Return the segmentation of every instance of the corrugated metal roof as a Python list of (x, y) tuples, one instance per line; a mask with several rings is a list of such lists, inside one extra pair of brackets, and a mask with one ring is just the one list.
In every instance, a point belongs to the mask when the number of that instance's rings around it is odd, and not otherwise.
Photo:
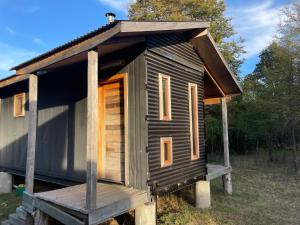
[(69, 47), (77, 44), (83, 41), (93, 37), (110, 29), (117, 25), (121, 20), (116, 20), (115, 22), (108, 24), (90, 32), (86, 34), (72, 40), (49, 51), (38, 56), (22, 63), (10, 69), (10, 70), (14, 70), (27, 65), (53, 54), (65, 49)]

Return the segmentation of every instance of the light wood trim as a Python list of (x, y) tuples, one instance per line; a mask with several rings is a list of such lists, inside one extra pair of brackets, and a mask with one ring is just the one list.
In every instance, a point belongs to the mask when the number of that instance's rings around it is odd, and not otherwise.
[[(173, 163), (173, 148), (172, 137), (161, 137), (160, 140), (160, 146), (161, 162), (161, 167), (167, 167), (172, 165)], [(166, 161), (164, 157), (164, 144), (166, 143), (168, 144), (168, 148), (169, 160)]]
[[(171, 103), (171, 83), (170, 76), (159, 73), (158, 75), (159, 89), (159, 112), (160, 120), (168, 121), (172, 120)], [(163, 105), (163, 101), (165, 96), (163, 96), (163, 89), (162, 84), (163, 79), (166, 79), (167, 81), (166, 86), (167, 84), (166, 91), (166, 101), (167, 110), (166, 114), (168, 115), (164, 115)]]
[[(190, 132), (191, 152), (191, 159), (194, 160), (198, 159), (200, 158), (199, 139), (199, 132), (198, 109), (198, 88), (197, 84), (190, 83), (188, 84), (189, 102), (189, 112), (190, 128)], [(193, 98), (195, 103), (195, 107), (193, 107), (191, 100), (191, 98)], [(192, 94), (192, 88), (194, 88), (196, 93), (193, 97)], [(195, 137), (196, 139), (196, 146), (193, 146), (193, 141)], [(194, 121), (194, 125), (192, 117), (194, 113), (194, 116), (195, 116)], [(194, 148), (196, 152), (196, 156), (194, 153)], [(193, 113), (192, 113), (192, 111), (195, 112)]]
[[(129, 146), (128, 137), (128, 105), (128, 75), (127, 73), (123, 73), (121, 74), (117, 74), (104, 79), (100, 80), (99, 87), (99, 96), (103, 96), (99, 98), (99, 103), (101, 108), (100, 112), (99, 113), (100, 118), (104, 117), (103, 107), (101, 107), (104, 103), (103, 94), (103, 88), (100, 86), (107, 84), (113, 83), (117, 81), (123, 80), (124, 104), (124, 129), (125, 151), (125, 185), (129, 185), (129, 157), (128, 144)], [(103, 145), (102, 141), (104, 132), (103, 131), (103, 123), (101, 122), (105, 121), (101, 119), (99, 125), (99, 147)], [(105, 167), (100, 163), (99, 162), (98, 169), (98, 176), (100, 177), (104, 175), (103, 171)], [(102, 162), (104, 158), (104, 154), (100, 155), (100, 153), (97, 161)]]
[[(14, 103), (13, 116), (16, 117), (24, 117), (25, 115), (25, 105), (26, 97), (25, 93), (21, 93), (14, 95)], [(17, 103), (17, 98), (22, 98), (22, 107), (21, 112), (19, 115), (17, 112), (17, 108), (16, 101)]]
[(205, 65), (204, 68), (204, 69), (206, 73), (216, 86), (219, 91), (223, 97), (224, 95), (225, 97), (225, 94), (220, 86), (213, 77), (209, 71), (206, 67)]
[[(203, 101), (205, 106), (206, 105), (210, 105), (221, 104), (221, 98), (219, 97), (217, 98), (212, 98), (204, 99)], [(226, 101), (226, 102), (230, 102), (231, 100), (231, 96), (227, 96), (225, 97)]]

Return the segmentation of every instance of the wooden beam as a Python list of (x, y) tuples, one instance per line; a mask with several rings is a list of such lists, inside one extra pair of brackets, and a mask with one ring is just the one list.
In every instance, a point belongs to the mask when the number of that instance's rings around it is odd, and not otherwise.
[(20, 74), (31, 73), (46, 67), (63, 60), (69, 58), (82, 52), (89, 51), (87, 50), (92, 49), (96, 47), (100, 44), (119, 33), (120, 31), (120, 24), (117, 24), (116, 26), (108, 30), (89, 39), (85, 40), (78, 44), (68, 47), (68, 48), (53, 54), (45, 58), (43, 58), (26, 66), (22, 67), (18, 66), (11, 69), (17, 69), (17, 74), (19, 75)]
[(87, 95), (87, 144), (86, 148), (87, 152), (87, 176), (86, 199), (86, 206), (88, 210), (92, 210), (96, 208), (97, 179), (97, 170), (98, 148), (98, 122), (99, 118), (98, 111), (98, 52), (94, 51), (88, 51), (88, 72), (87, 87), (88, 91)]
[[(225, 167), (230, 167), (229, 148), (228, 128), (227, 107), (226, 98), (221, 98), (222, 108), (222, 116), (223, 132), (223, 136), (224, 154), (224, 163)], [(227, 194), (232, 194), (232, 190), (231, 173), (227, 173), (227, 174), (223, 176), (223, 178), (224, 192)]]
[(35, 158), (36, 152), (36, 141), (37, 119), (37, 108), (38, 86), (38, 78), (37, 76), (33, 74), (29, 76), (29, 113), (28, 134), (28, 142), (27, 153), (26, 174), (25, 181), (26, 191), (31, 194), (33, 193), (34, 181)]
[(207, 74), (212, 81), (214, 83), (221, 94), (223, 96), (225, 96), (225, 94), (221, 87), (220, 86), (216, 81), (212, 75), (206, 67), (204, 65), (204, 69)]
[(154, 32), (171, 31), (182, 30), (182, 31), (194, 29), (206, 28), (210, 27), (208, 22), (152, 22), (126, 21), (122, 21), (121, 28), (121, 32), (124, 33), (146, 32)]
[[(204, 99), (203, 101), (205, 106), (206, 105), (210, 105), (221, 104), (221, 98), (217, 97), (218, 98), (212, 98)], [(231, 96), (227, 96), (226, 98), (225, 96), (226, 102), (230, 102), (231, 100)]]
[(38, 199), (36, 199), (35, 202), (35, 207), (41, 211), (55, 219), (64, 224), (80, 225), (84, 225), (84, 222), (69, 214), (43, 201)]
[(0, 88), (2, 88), (16, 83), (20, 82), (24, 80), (27, 80), (29, 78), (29, 74), (23, 74), (25, 75), (17, 76), (17, 75), (8, 79), (6, 79), (0, 82)]

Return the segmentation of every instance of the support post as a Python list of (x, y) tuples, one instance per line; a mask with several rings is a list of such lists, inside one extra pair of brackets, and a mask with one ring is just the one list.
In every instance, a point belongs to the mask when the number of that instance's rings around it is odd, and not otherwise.
[(96, 208), (96, 203), (97, 181), (97, 170), (98, 148), (98, 88), (98, 52), (94, 51), (88, 51), (88, 63), (87, 94), (87, 144), (86, 142), (87, 158), (86, 195), (86, 208), (91, 210)]
[[(227, 109), (227, 105), (226, 98), (224, 97), (221, 98), (222, 110), (222, 116), (223, 132), (223, 136), (224, 154), (224, 164), (226, 167), (230, 167), (229, 148), (228, 128)], [(223, 175), (223, 179), (224, 193), (227, 194), (232, 194), (232, 188), (231, 173), (230, 173)]]
[(38, 86), (38, 77), (35, 75), (31, 74), (29, 77), (29, 114), (28, 133), (27, 154), (26, 170), (25, 181), (25, 186), (26, 190), (29, 194), (33, 194), (34, 182), (35, 159), (36, 151), (36, 143), (37, 121), (37, 108)]
[(198, 208), (202, 209), (209, 208), (211, 205), (211, 198), (210, 185), (210, 181), (199, 181), (195, 183), (195, 207)]
[(156, 225), (156, 203), (154, 200), (153, 202), (147, 203), (140, 206), (135, 209), (135, 225)]

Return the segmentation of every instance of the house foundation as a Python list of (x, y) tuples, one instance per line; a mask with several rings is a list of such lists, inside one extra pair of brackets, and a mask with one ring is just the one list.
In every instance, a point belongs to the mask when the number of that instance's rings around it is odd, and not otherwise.
[(195, 183), (195, 204), (196, 208), (205, 209), (205, 208), (209, 208), (211, 205), (211, 200), (210, 185), (210, 181), (199, 181)]
[(140, 206), (135, 209), (135, 225), (156, 225), (156, 203), (154, 202), (150, 202), (152, 203), (147, 203)]
[(0, 194), (7, 193), (13, 192), (12, 191), (12, 175), (4, 172), (0, 172)]

